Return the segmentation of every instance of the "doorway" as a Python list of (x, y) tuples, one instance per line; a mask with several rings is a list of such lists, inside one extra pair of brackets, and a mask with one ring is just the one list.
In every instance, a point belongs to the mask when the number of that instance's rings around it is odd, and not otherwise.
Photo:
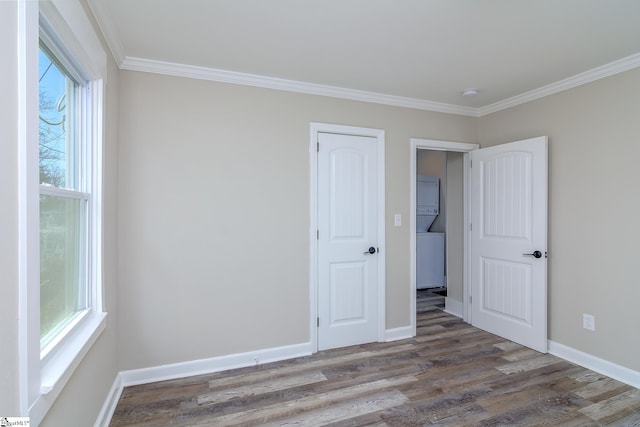
[[(459, 180), (462, 182), (462, 224), (468, 223), (468, 172), (469, 152), (480, 147), (476, 144), (411, 138), (410, 143), (410, 231), (410, 293), (411, 327), (415, 335), (416, 329), (416, 296), (417, 282), (416, 271), (417, 261), (416, 257), (417, 243), (417, 218), (416, 213), (417, 183), (418, 170), (417, 166), (418, 150), (431, 150), (436, 151), (458, 153), (462, 156)], [(467, 322), (471, 322), (471, 313), (464, 297), (469, 294), (469, 272), (469, 254), (464, 252), (468, 249), (468, 232), (463, 225), (461, 230), (454, 230), (462, 237), (462, 262), (461, 283), (450, 282), (450, 286), (456, 286), (463, 289), (456, 289), (454, 293), (461, 294), (461, 299), (457, 300), (450, 298), (446, 298), (446, 310), (461, 316)], [(452, 273), (451, 269), (446, 269), (447, 273)]]

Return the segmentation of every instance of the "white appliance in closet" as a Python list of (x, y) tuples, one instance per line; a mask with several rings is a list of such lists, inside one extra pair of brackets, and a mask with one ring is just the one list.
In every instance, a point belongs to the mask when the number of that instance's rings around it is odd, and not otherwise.
[(418, 175), (417, 180), (417, 198), (416, 227), (417, 234), (416, 245), (416, 285), (418, 289), (441, 287), (445, 286), (445, 232), (430, 232), (429, 230), (439, 213), (439, 178), (434, 176)]

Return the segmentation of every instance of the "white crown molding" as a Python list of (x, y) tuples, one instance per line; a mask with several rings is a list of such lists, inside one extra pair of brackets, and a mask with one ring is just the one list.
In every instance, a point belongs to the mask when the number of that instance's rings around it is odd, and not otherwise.
[(632, 69), (640, 67), (640, 52), (613, 62), (516, 96), (479, 108), (467, 107), (418, 99), (318, 84), (223, 70), (131, 57), (125, 57), (119, 68), (126, 70), (146, 72), (235, 84), (323, 96), (422, 110), (475, 117), (481, 117), (573, 88)]
[(318, 84), (244, 73), (153, 60), (133, 57), (126, 57), (119, 67), (126, 70), (146, 72), (221, 82), (307, 94), (331, 97), (393, 106), (476, 117), (477, 109), (411, 98)]
[(106, 4), (108, 2), (97, 0), (88, 0), (89, 7), (94, 17), (117, 64), (122, 64), (125, 58), (124, 48), (118, 35), (117, 27), (111, 18), (111, 14), (108, 12)]
[(124, 47), (118, 35), (118, 31), (104, 2), (99, 0), (88, 0), (89, 6), (120, 69), (169, 75), (243, 85), (352, 100), (415, 109), (475, 117), (481, 117), (573, 88), (635, 68), (640, 67), (640, 52), (559, 81), (483, 107), (474, 108), (419, 99), (339, 87), (217, 69), (126, 56)]
[(551, 95), (608, 77), (629, 70), (640, 67), (640, 52), (604, 65), (539, 88), (524, 93), (477, 109), (477, 117), (481, 117)]

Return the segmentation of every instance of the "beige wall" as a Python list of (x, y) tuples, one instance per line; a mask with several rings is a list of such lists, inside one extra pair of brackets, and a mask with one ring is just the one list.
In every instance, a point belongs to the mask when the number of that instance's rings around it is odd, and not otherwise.
[(446, 260), (447, 282), (447, 298), (461, 302), (462, 304), (463, 298), (464, 240), (464, 218), (463, 211), (464, 203), (463, 170), (463, 153), (459, 152), (446, 152), (447, 189), (446, 208), (447, 215), (446, 224)]
[[(412, 136), (474, 142), (476, 119), (309, 95), (126, 71), (120, 73), (120, 181), (119, 214), (120, 257), (120, 323), (119, 334), (121, 369), (132, 369), (307, 342), (309, 338), (309, 126), (312, 121), (385, 129), (386, 133), (386, 225), (387, 329), (409, 325), (409, 140)], [(393, 227), (393, 213), (401, 213), (405, 219), (402, 227)]]
[[(637, 267), (640, 254), (640, 222), (637, 217), (640, 210), (640, 179), (637, 165), (640, 153), (640, 69), (635, 69), (564, 92), (484, 117), (479, 119), (478, 141), (483, 146), (543, 135), (549, 136), (549, 322), (549, 335), (552, 340), (640, 372), (640, 341), (638, 337), (640, 290)], [(583, 330), (582, 313), (595, 315), (595, 332)]]
[(3, 304), (0, 313), (0, 409), (2, 416), (15, 415), (19, 414), (18, 374), (18, 190), (18, 171), (17, 167), (18, 149), (18, 114), (17, 31), (17, 2), (0, 2), (0, 52), (3, 52), (0, 70), (0, 91), (2, 98), (0, 105), (0, 191), (0, 264), (0, 300)]

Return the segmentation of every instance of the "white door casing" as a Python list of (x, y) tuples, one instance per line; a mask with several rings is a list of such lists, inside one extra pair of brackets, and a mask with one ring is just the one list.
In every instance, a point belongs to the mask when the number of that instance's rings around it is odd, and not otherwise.
[[(380, 141), (377, 135), (372, 136), (349, 127), (348, 133), (324, 132), (320, 129), (316, 132), (317, 188), (317, 229), (316, 233), (317, 253), (317, 326), (317, 345), (320, 350), (377, 341), (384, 336), (384, 292), (380, 288), (384, 283), (384, 270), (380, 264), (384, 262), (381, 229), (383, 231), (384, 214), (381, 210), (380, 173)], [(374, 248), (375, 253), (369, 253), (369, 248)]]
[(547, 137), (540, 137), (471, 151), (471, 267), (472, 321), (475, 326), (542, 352), (547, 353)]

